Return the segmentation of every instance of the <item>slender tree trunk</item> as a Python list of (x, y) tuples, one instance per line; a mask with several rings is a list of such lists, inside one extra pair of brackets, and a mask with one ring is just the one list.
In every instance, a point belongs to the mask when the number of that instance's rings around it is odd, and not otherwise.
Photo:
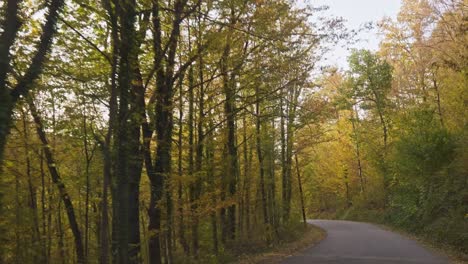
[(284, 100), (283, 98), (284, 94), (281, 89), (280, 100), (280, 126), (281, 148), (281, 165), (282, 187), (282, 219), (285, 224), (288, 220), (289, 216), (290, 204), (290, 200), (288, 195), (289, 193), (289, 175), (286, 173), (288, 172), (286, 154), (287, 156), (287, 149), (286, 134), (285, 121), (287, 113), (287, 109), (285, 109)]
[(269, 223), (268, 219), (267, 206), (267, 201), (265, 189), (266, 188), (265, 183), (265, 168), (262, 150), (261, 133), (261, 118), (259, 94), (259, 88), (257, 84), (256, 89), (256, 102), (255, 106), (256, 112), (255, 111), (256, 119), (256, 150), (259, 164), (260, 182), (260, 188), (262, 205), (263, 221), (265, 225)]
[[(247, 203), (246, 210), (246, 224), (247, 238), (251, 238), (251, 185), (251, 178), (248, 176), (247, 176), (245, 189), (246, 195), (246, 205)], [(246, 164), (246, 172), (245, 170), (246, 175), (251, 173), (252, 164), (253, 158), (253, 152), (254, 144), (252, 143), (253, 144), (249, 145), (247, 156)]]
[[(238, 167), (238, 159), (236, 141), (236, 126), (235, 85), (235, 80), (236, 76), (235, 71), (231, 72), (230, 61), (232, 34), (232, 29), (230, 29), (226, 39), (226, 45), (224, 49), (221, 61), (221, 67), (223, 82), (223, 89), (225, 97), (224, 109), (226, 118), (226, 148), (227, 152), (226, 163), (226, 171), (224, 179), (225, 187), (226, 189), (222, 191), (227, 193), (226, 198), (234, 199), (237, 191)], [(228, 206), (227, 210), (223, 209), (222, 212), (222, 217), (224, 217), (223, 229), (224, 231), (223, 240), (230, 239), (235, 239), (236, 231), (236, 205), (234, 204)], [(235, 24), (234, 10), (232, 8), (231, 13), (231, 24)]]
[[(199, 77), (200, 85), (199, 92), (199, 96), (198, 103), (199, 101), (198, 114), (197, 135), (198, 137), (196, 147), (195, 166), (195, 170), (198, 174), (195, 181), (195, 205), (197, 205), (195, 209), (195, 213), (197, 214), (196, 221), (194, 224), (193, 232), (194, 230), (197, 237), (198, 235), (198, 227), (199, 223), (198, 212), (198, 201), (201, 193), (202, 183), (201, 177), (203, 157), (204, 146), (205, 142), (203, 127), (204, 117), (204, 96), (203, 73), (203, 69), (201, 68), (203, 64), (202, 60), (200, 58), (199, 65), (200, 69), (199, 70), (200, 74)], [(197, 240), (197, 249), (199, 246)]]
[(90, 193), (90, 177), (89, 173), (90, 173), (91, 158), (90, 150), (88, 144), (87, 121), (86, 111), (83, 111), (83, 134), (84, 132), (83, 142), (85, 158), (85, 182), (86, 187), (85, 202), (85, 209), (84, 240), (84, 245), (85, 263), (88, 259), (89, 239), (89, 215)]
[(20, 175), (16, 173), (15, 178), (15, 200), (14, 204), (15, 210), (15, 222), (14, 227), (13, 225), (15, 235), (14, 244), (15, 244), (14, 249), (15, 263), (20, 264), (25, 256), (21, 253), (21, 249), (25, 245), (22, 243), (20, 226), (22, 225), (21, 221), (23, 218), (20, 210), (22, 206), (20, 199), (20, 184), (19, 179)]
[(384, 148), (384, 155), (386, 154), (387, 148), (387, 141), (388, 135), (387, 124), (384, 116), (382, 103), (382, 98), (379, 97), (376, 91), (372, 90), (372, 92), (374, 96), (376, 104), (376, 106), (378, 114), (382, 127), (383, 132)]
[[(210, 190), (212, 194), (211, 198), (215, 205), (217, 201), (216, 188), (216, 182), (214, 170), (214, 144), (213, 136), (206, 135), (208, 140), (207, 145), (207, 151), (206, 149), (207, 155), (206, 159), (207, 161), (207, 175), (209, 186), (211, 186)], [(219, 248), (218, 234), (217, 213), (217, 209), (211, 211), (210, 215), (210, 219), (212, 231), (213, 251), (214, 254), (218, 254)], [(209, 126), (213, 128), (213, 122), (211, 118), (209, 120)]]
[(441, 103), (439, 86), (437, 82), (436, 74), (434, 73), (432, 73), (432, 78), (433, 84), (434, 90), (435, 88), (437, 99), (436, 97), (437, 107), (438, 113), (440, 122), (443, 127), (444, 125), (444, 121), (441, 107)]
[(349, 188), (349, 182), (348, 171), (345, 167), (343, 174), (344, 172), (344, 178), (345, 188), (346, 206), (346, 208), (349, 208), (351, 206), (351, 202)]
[(59, 199), (57, 210), (57, 219), (58, 239), (58, 247), (60, 259), (62, 264), (65, 264), (66, 262), (66, 257), (64, 241), (64, 236), (62, 220), (61, 211), (61, 205), (62, 201), (60, 200)]
[(35, 123), (36, 127), (37, 133), (43, 145), (44, 153), (47, 161), (50, 174), (53, 182), (57, 187), (59, 191), (60, 195), (65, 207), (72, 232), (74, 237), (76, 254), (78, 263), (85, 263), (84, 252), (81, 234), (76, 218), (75, 213), (71, 199), (61, 178), (56, 167), (55, 161), (48, 141), (43, 127), (42, 121), (33, 102), (32, 98), (27, 97), (29, 107)]
[(44, 163), (44, 153), (43, 148), (40, 153), (40, 164), (41, 186), (41, 204), (42, 226), (42, 233), (41, 235), (44, 246), (45, 253), (45, 263), (49, 263), (49, 259), (48, 248), (47, 243), (49, 240), (44, 239), (48, 233), (47, 229), (46, 212), (46, 199), (45, 195), (46, 191), (45, 172)]
[(182, 246), (186, 255), (189, 253), (189, 246), (186, 240), (185, 231), (184, 219), (183, 200), (183, 188), (182, 184), (183, 170), (182, 164), (183, 158), (183, 98), (182, 81), (183, 77), (181, 77), (179, 84), (179, 120), (178, 127), (179, 125), (178, 136), (178, 174), (179, 178), (178, 183), (178, 207), (179, 215), (178, 219), (179, 219), (178, 223), (179, 229), (179, 239)]
[(388, 133), (387, 129), (387, 125), (384, 119), (383, 114), (381, 110), (378, 111), (379, 116), (382, 126), (383, 132), (384, 146), (384, 150), (386, 153), (387, 147)]
[[(47, 200), (48, 205), (46, 213), (47, 217), (47, 238), (46, 240), (48, 244), (47, 245), (47, 258), (50, 262), (51, 258), (52, 260), (51, 255), (53, 243), (53, 232), (54, 232), (52, 224), (52, 213), (54, 212), (53, 201), (55, 201), (54, 192), (52, 188), (52, 184), (53, 182), (49, 177), (47, 184), (48, 202)], [(47, 160), (45, 150), (44, 152), (45, 162), (48, 163)]]
[[(203, 124), (204, 120), (204, 86), (203, 65), (203, 61), (202, 56), (199, 56), (198, 63), (198, 79), (199, 83), (198, 104), (197, 138), (195, 158), (195, 179), (193, 187), (193, 206), (192, 210), (194, 214), (192, 229), (193, 239), (193, 251), (195, 256), (198, 256), (199, 244), (198, 230), (199, 228), (198, 203), (201, 192), (202, 184), (201, 177), (203, 157), (204, 143), (205, 145), (204, 138)], [(201, 48), (201, 31), (199, 27), (198, 33), (197, 46), (200, 51)], [(193, 81), (193, 72), (189, 73), (189, 83), (192, 78), (191, 90), (194, 88)], [(193, 92), (188, 95), (193, 101)], [(200, 16), (198, 22), (200, 28)], [(189, 69), (193, 71), (192, 67)], [(191, 46), (189, 49), (191, 50)], [(190, 46), (190, 40), (189, 43)]]
[(302, 186), (302, 182), (301, 178), (299, 165), (297, 155), (297, 153), (294, 154), (295, 158), (296, 167), (298, 183), (300, 200), (301, 204), (301, 209), (304, 227), (306, 227), (307, 226), (306, 215), (304, 199), (304, 195)]
[(286, 140), (286, 167), (287, 187), (286, 191), (287, 199), (287, 214), (286, 219), (289, 219), (290, 209), (291, 211), (292, 187), (292, 167), (293, 151), (294, 135), (295, 127), (296, 111), (298, 103), (298, 99), (301, 91), (297, 84), (294, 83), (289, 92), (288, 101), (287, 107)]
[[(188, 176), (194, 180), (189, 187), (189, 196), (191, 216), (191, 223), (192, 239), (191, 243), (192, 248), (191, 253), (197, 258), (199, 244), (198, 233), (198, 221), (196, 199), (197, 199), (196, 190), (196, 181), (197, 174), (195, 173), (194, 166), (194, 125), (194, 75), (193, 69), (192, 65), (189, 69), (188, 81), (189, 81), (188, 93), (189, 93), (188, 99), (189, 103), (188, 116), (188, 145), (189, 143), (188, 152)], [(189, 42), (189, 50), (191, 50), (190, 45), (191, 45), (190, 36), (190, 29), (189, 32)]]
[[(101, 214), (99, 242), (99, 264), (109, 264), (109, 211), (108, 192), (110, 185), (112, 170), (112, 160), (110, 148), (111, 144), (111, 140), (113, 131), (113, 125), (110, 124), (114, 122), (109, 122), (109, 126), (105, 141), (105, 143), (101, 141), (101, 147), (103, 155), (104, 162), (103, 175), (102, 192), (101, 209)], [(110, 116), (114, 114), (114, 111), (110, 110)], [(111, 99), (111, 105), (113, 105), (112, 100)], [(110, 121), (114, 119), (110, 117)], [(111, 93), (111, 98), (114, 97)]]
[[(365, 193), (365, 187), (363, 174), (361, 161), (360, 148), (360, 141), (358, 131), (354, 119), (352, 119), (352, 125), (353, 131), (355, 135), (356, 155), (357, 162), (358, 168), (358, 174), (360, 181), (360, 187), (361, 193)], [(356, 106), (354, 106), (353, 111), (356, 118), (357, 123), (359, 124), (359, 116), (357, 111)]]
[(278, 227), (280, 219), (280, 215), (278, 211), (280, 211), (277, 205), (276, 197), (275, 166), (275, 148), (276, 144), (275, 141), (276, 137), (275, 120), (274, 116), (271, 120), (271, 139), (268, 143), (268, 172), (267, 197), (270, 196), (268, 203), (270, 214), (270, 222), (272, 223), (276, 233), (278, 234)]
[(243, 152), (244, 174), (244, 178), (243, 191), (242, 190), (243, 195), (242, 197), (244, 205), (243, 208), (244, 216), (242, 222), (245, 218), (245, 224), (242, 230), (243, 234), (249, 237), (250, 227), (250, 194), (249, 196), (250, 188), (250, 177), (249, 173), (250, 169), (250, 163), (248, 157), (248, 151), (249, 147), (247, 133), (247, 123), (245, 115), (243, 118), (243, 139), (244, 143)]
[(25, 151), (26, 155), (25, 154), (26, 172), (29, 195), (29, 207), (30, 207), (33, 219), (33, 239), (34, 245), (39, 247), (41, 252), (38, 255), (38, 260), (42, 263), (46, 263), (46, 251), (44, 242), (42, 238), (40, 229), (39, 220), (37, 197), (37, 190), (33, 182), (31, 160), (31, 151), (29, 143), (30, 139), (29, 134), (29, 128), (27, 120), (26, 114), (23, 107), (20, 107), (21, 113), (23, 129)]
[[(109, 262), (109, 225), (109, 212), (108, 191), (110, 187), (113, 164), (113, 153), (112, 149), (115, 130), (115, 124), (117, 109), (117, 71), (119, 51), (118, 48), (119, 41), (118, 32), (117, 18), (112, 8), (109, 0), (103, 0), (102, 3), (108, 14), (110, 19), (111, 33), (111, 51), (112, 53), (109, 91), (110, 96), (109, 103), (109, 114), (108, 129), (105, 137), (105, 141), (100, 143), (103, 154), (104, 165), (103, 170), (102, 198), (101, 205), (101, 220), (99, 250), (99, 264), (108, 264)], [(113, 217), (112, 226), (112, 230), (116, 227), (114, 218)], [(112, 251), (114, 251), (114, 242), (112, 245)], [(111, 234), (115, 235), (114, 230)], [(114, 241), (114, 236), (111, 240)]]

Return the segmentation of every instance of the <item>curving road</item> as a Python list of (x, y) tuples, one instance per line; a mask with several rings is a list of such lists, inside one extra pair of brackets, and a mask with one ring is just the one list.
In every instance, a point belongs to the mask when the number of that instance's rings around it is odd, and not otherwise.
[(348, 221), (328, 220), (309, 220), (308, 222), (324, 229), (327, 233), (327, 237), (317, 245), (305, 250), (297, 255), (288, 257), (280, 263), (285, 264), (331, 263), (336, 264), (395, 264), (399, 263), (406, 264), (444, 264), (449, 263), (448, 259), (430, 252), (414, 241), (392, 232), (384, 230), (372, 224)]

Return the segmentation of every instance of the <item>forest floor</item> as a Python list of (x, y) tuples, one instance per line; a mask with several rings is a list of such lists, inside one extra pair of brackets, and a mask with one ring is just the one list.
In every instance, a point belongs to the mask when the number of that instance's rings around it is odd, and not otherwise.
[(277, 244), (260, 252), (249, 254), (249, 253), (239, 256), (235, 262), (232, 262), (232, 264), (256, 264), (277, 263), (281, 262), (285, 258), (312, 246), (318, 243), (323, 240), (326, 236), (326, 232), (322, 229), (314, 225), (308, 225), (306, 230), (300, 237), (295, 240), (291, 241), (285, 241)]

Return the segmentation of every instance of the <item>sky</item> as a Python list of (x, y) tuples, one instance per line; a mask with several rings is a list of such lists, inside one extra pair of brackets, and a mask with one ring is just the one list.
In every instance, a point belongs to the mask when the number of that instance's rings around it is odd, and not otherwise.
[[(389, 17), (395, 19), (400, 8), (401, 0), (309, 0), (309, 3), (313, 6), (327, 5), (331, 8), (325, 12), (331, 15), (342, 17), (346, 20), (346, 26), (351, 29), (357, 29), (367, 22), (377, 22), (384, 17)], [(341, 68), (346, 68), (347, 60), (346, 60), (351, 50), (339, 45), (332, 48), (331, 52), (326, 55), (326, 59), (323, 63), (327, 65), (336, 65)], [(381, 39), (376, 29), (365, 32), (361, 32), (358, 36), (358, 38), (363, 40), (348, 48), (352, 48), (377, 50)]]

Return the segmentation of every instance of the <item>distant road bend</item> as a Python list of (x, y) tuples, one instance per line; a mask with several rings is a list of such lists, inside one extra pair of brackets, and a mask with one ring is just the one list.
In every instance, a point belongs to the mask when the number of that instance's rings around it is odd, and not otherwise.
[(415, 241), (411, 240), (400, 235), (389, 231), (384, 230), (372, 224), (348, 221), (328, 220), (309, 220), (308, 222), (324, 229), (327, 233), (327, 237), (318, 244), (296, 255), (284, 259), (281, 263), (286, 264), (330, 263), (337, 264), (395, 264), (399, 263), (406, 264), (444, 264), (449, 263), (448, 259), (431, 252), (424, 248)]

